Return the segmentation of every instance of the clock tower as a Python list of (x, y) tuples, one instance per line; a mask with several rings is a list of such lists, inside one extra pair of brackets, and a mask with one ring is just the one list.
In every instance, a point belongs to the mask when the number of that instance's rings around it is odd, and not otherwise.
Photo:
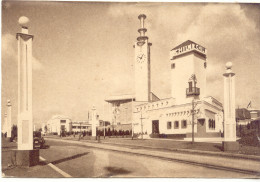
[(140, 26), (141, 26), (138, 30), (141, 36), (137, 37), (137, 41), (134, 46), (135, 50), (134, 64), (135, 76), (135, 95), (136, 101), (141, 101), (148, 102), (150, 101), (149, 97), (151, 90), (151, 83), (150, 78), (151, 80), (150, 65), (150, 48), (152, 44), (148, 41), (148, 37), (144, 34), (147, 30), (144, 26), (144, 21), (146, 17), (146, 15), (142, 14), (137, 17), (140, 21)]

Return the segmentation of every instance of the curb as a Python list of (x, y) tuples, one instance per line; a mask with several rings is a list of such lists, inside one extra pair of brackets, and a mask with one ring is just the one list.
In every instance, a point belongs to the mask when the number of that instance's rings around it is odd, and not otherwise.
[[(132, 147), (138, 147), (148, 149), (162, 150), (183, 153), (183, 152), (191, 154), (195, 154), (202, 155), (200, 154), (211, 156), (216, 156), (230, 158), (243, 159), (256, 161), (260, 161), (260, 156), (247, 155), (241, 154), (222, 153), (220, 152), (204, 151), (188, 149), (179, 149), (173, 148), (175, 149), (164, 148), (156, 147), (144, 146), (136, 145), (122, 144), (107, 142), (102, 142), (100, 143), (111, 145), (123, 146)], [(85, 141), (90, 143), (94, 143), (96, 142)]]

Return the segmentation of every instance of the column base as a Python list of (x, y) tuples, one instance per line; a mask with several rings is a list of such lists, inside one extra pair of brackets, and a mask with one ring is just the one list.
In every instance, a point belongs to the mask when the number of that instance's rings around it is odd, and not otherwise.
[(20, 150), (14, 149), (16, 150), (12, 150), (11, 155), (11, 160), (12, 164), (16, 166), (29, 167), (34, 166), (38, 164), (39, 164), (39, 151), (38, 149), (28, 150)]
[(223, 151), (238, 151), (239, 149), (239, 143), (235, 141), (223, 141), (222, 144)]

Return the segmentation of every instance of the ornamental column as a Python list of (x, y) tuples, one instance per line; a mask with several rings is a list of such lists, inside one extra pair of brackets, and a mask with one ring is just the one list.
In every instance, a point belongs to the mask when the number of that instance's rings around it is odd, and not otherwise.
[(233, 63), (230, 62), (226, 63), (226, 72), (223, 74), (224, 78), (224, 138), (223, 147), (224, 151), (235, 151), (239, 149), (239, 145), (236, 141), (236, 128), (235, 109), (235, 72), (234, 74), (231, 68), (232, 68), (232, 64)]
[(12, 107), (11, 102), (10, 100), (7, 100), (7, 138), (11, 138), (12, 123), (11, 118), (11, 105)]
[(96, 130), (97, 122), (96, 113), (96, 109), (93, 105), (92, 112), (92, 126), (91, 124), (92, 128), (92, 137), (96, 137)]
[[(7, 113), (5, 113), (4, 116), (4, 122), (2, 126), (4, 126), (2, 128), (2, 132), (4, 135), (4, 137), (6, 132), (7, 134)], [(6, 136), (7, 138), (7, 135)]]
[(33, 131), (32, 108), (32, 45), (33, 35), (28, 34), (28, 27), (29, 19), (23, 16), (19, 18), (19, 23), (21, 27), (21, 33), (16, 33), (16, 37), (18, 41), (18, 150), (33, 150)]

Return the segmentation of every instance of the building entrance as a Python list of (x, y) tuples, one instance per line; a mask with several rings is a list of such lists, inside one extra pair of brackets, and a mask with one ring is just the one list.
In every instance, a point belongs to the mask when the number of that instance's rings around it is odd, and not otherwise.
[(153, 120), (152, 123), (152, 133), (155, 134), (159, 134), (159, 120)]
[(206, 135), (206, 124), (205, 119), (198, 119), (197, 124), (197, 137), (205, 137)]

